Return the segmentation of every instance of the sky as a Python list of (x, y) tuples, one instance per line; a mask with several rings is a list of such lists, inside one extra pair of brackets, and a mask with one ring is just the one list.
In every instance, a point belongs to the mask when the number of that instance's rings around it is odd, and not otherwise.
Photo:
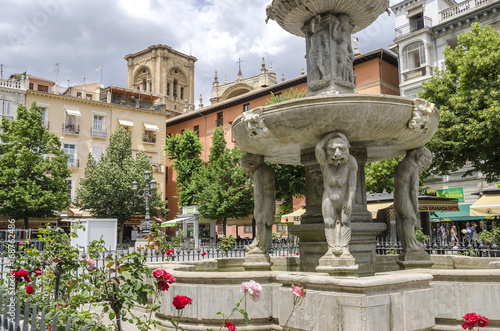
[[(62, 88), (72, 85), (92, 82), (100, 82), (101, 72), (95, 69), (102, 68), (102, 85), (126, 86), (126, 67), (125, 55), (135, 53), (153, 45), (162, 44), (197, 58), (195, 65), (195, 104), (198, 105), (200, 92), (203, 96), (203, 105), (208, 105), (214, 73), (218, 72), (219, 82), (236, 80), (238, 72), (238, 60), (242, 59), (241, 68), (244, 78), (259, 75), (263, 57), (268, 68), (271, 63), (279, 79), (283, 75), (288, 79), (299, 76), (302, 68), (307, 71), (305, 63), (305, 39), (287, 33), (272, 19), (266, 24), (265, 8), (273, 0), (18, 0), (14, 1), (0, 0), (0, 62), (3, 66), (3, 77), (23, 72), (57, 81)], [(359, 52), (364, 53), (380, 48), (388, 49), (394, 38), (394, 13), (390, 17), (385, 12), (369, 27), (357, 33)], [(55, 63), (59, 63), (59, 72), (55, 71)], [(392, 6), (400, 0), (391, 0)]]

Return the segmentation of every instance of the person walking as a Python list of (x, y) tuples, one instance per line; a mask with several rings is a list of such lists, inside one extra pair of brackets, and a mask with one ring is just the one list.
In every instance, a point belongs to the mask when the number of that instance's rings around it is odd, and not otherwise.
[(451, 235), (452, 247), (454, 248), (458, 242), (458, 236), (457, 229), (455, 225), (452, 225), (450, 233)]

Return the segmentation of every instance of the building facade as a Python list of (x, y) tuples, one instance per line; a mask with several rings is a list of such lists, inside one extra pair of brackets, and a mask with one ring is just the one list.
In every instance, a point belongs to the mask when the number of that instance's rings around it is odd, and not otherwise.
[[(390, 46), (391, 50), (399, 54), (400, 84), (401, 95), (407, 97), (417, 97), (417, 93), (422, 91), (422, 83), (432, 77), (435, 68), (444, 68), (444, 50), (446, 46), (454, 48), (457, 44), (457, 38), (459, 34), (469, 31), (473, 23), (478, 22), (482, 25), (489, 25), (500, 30), (500, 0), (465, 0), (461, 1), (449, 0), (404, 0), (390, 7), (395, 14), (396, 26), (394, 43)], [(481, 190), (498, 187), (500, 183), (487, 183), (481, 173), (475, 173), (471, 176), (463, 177), (470, 166), (466, 165), (463, 169), (446, 176), (432, 176), (426, 179), (426, 185), (439, 196), (455, 197), (459, 199), (461, 211), (449, 217), (444, 214), (438, 214), (435, 220), (449, 219), (454, 220), (467, 220), (470, 205), (477, 200), (477, 196), (471, 194)]]

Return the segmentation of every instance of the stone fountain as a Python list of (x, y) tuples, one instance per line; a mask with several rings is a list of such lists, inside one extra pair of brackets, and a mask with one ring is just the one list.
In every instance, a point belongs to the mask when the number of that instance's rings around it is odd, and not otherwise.
[[(150, 264), (151, 269), (164, 268), (176, 276), (178, 282), (161, 295), (161, 309), (156, 316), (163, 330), (177, 330), (172, 321), (180, 313), (172, 306), (172, 300), (177, 294), (193, 298), (193, 304), (184, 309), (180, 326), (185, 330), (220, 329), (226, 319), (217, 312), (230, 313), (237, 301), (248, 313), (248, 321), (239, 313), (232, 314), (231, 319), (237, 326), (237, 330), (282, 330), (285, 325), (296, 331), (381, 330), (458, 330), (464, 313), (475, 311), (490, 318), (492, 329), (497, 330), (500, 320), (497, 294), (500, 290), (500, 270), (444, 270), (428, 268), (432, 262), (416, 241), (413, 229), (416, 221), (417, 206), (418, 174), (430, 163), (430, 152), (422, 147), (432, 136), (437, 129), (439, 114), (433, 105), (423, 100), (381, 95), (357, 95), (353, 93), (352, 58), (350, 34), (367, 26), (387, 9), (389, 0), (274, 0), (267, 10), (269, 18), (275, 20), (287, 31), (306, 38), (308, 70), (308, 97), (284, 102), (247, 111), (233, 122), (233, 135), (246, 154), (241, 164), (253, 179), (256, 203), (254, 213), (259, 233), (245, 259), (212, 259), (188, 263), (164, 262)], [(292, 266), (297, 257), (281, 257), (270, 260), (266, 253), (269, 247), (270, 229), (274, 217), (275, 195), (272, 169), (264, 164), (263, 160), (287, 164), (302, 164), (306, 167), (307, 209), (300, 225), (290, 228), (291, 232), (300, 237), (300, 271), (282, 270), (276, 266)], [(366, 162), (386, 159), (403, 154), (407, 155), (396, 168), (394, 201), (398, 233), (403, 245), (403, 253), (397, 262), (403, 270), (375, 273), (375, 236), (385, 228), (385, 224), (373, 223), (366, 207), (364, 168)], [(241, 282), (253, 280), (261, 284), (263, 289), (259, 301), (246, 300), (241, 303)], [(291, 285), (302, 286), (307, 292), (305, 304), (296, 309), (292, 302)], [(244, 272), (222, 272), (229, 262), (244, 267)], [(344, 277), (353, 275), (374, 275), (369, 277)]]
[[(290, 232), (300, 237), (300, 254), (301, 270), (325, 272), (335, 276), (369, 275), (374, 273), (375, 247), (375, 237), (385, 229), (385, 224), (373, 223), (366, 206), (366, 197), (364, 167), (366, 162), (378, 161), (402, 155), (410, 151), (422, 148), (438, 129), (439, 113), (434, 105), (423, 100), (384, 95), (354, 95), (353, 61), (354, 57), (351, 45), (351, 34), (364, 29), (389, 8), (389, 0), (274, 0), (267, 8), (268, 19), (275, 20), (283, 29), (297, 36), (305, 37), (306, 47), (308, 96), (250, 110), (244, 113), (233, 122), (233, 134), (237, 143), (246, 153), (261, 156), (267, 161), (283, 164), (304, 165), (306, 170), (306, 210), (300, 225), (290, 226)], [(250, 271), (270, 267), (265, 252), (249, 255), (246, 265)], [(418, 248), (407, 247), (402, 260), (414, 259), (427, 260)], [(402, 222), (414, 217), (402, 211)], [(401, 191), (411, 189), (403, 184)], [(401, 182), (408, 181), (407, 175)]]

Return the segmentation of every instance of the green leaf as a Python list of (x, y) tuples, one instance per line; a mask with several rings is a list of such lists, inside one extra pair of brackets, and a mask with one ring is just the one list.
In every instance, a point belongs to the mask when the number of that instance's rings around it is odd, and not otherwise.
[(110, 312), (108, 316), (110, 320), (113, 320), (115, 317), (116, 316), (114, 312)]

